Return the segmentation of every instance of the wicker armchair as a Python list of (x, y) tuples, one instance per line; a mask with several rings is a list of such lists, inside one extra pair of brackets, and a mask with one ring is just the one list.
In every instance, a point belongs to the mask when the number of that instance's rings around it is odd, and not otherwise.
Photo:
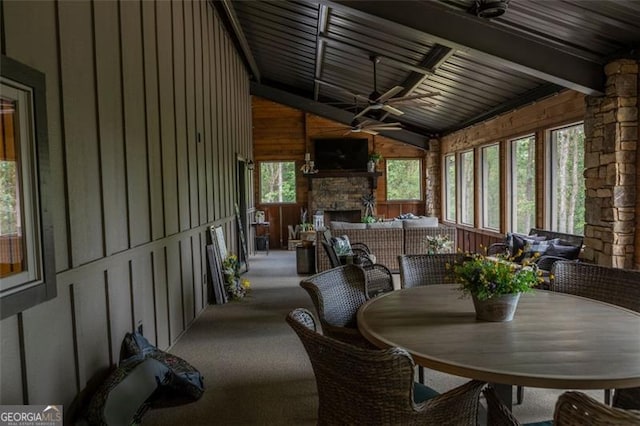
[(324, 334), (338, 340), (358, 346), (371, 348), (375, 347), (365, 339), (357, 329), (356, 316), (358, 308), (368, 300), (365, 271), (356, 265), (344, 265), (310, 276), (299, 283), (309, 294), (316, 309)]
[(461, 261), (463, 254), (426, 254), (404, 255), (398, 256), (398, 260), (401, 280), (401, 288), (408, 288), (432, 284), (454, 283), (454, 277), (447, 269), (447, 264), (452, 264)]
[[(607, 267), (590, 264), (563, 261), (554, 263), (551, 274), (554, 278), (550, 281), (550, 290), (585, 297), (626, 308), (640, 313), (640, 271)], [(616, 390), (616, 398), (621, 408), (640, 408), (640, 389), (636, 388)], [(636, 406), (630, 407), (626, 404), (635, 399)], [(605, 402), (609, 402), (609, 392), (606, 392)]]
[[(383, 265), (370, 262), (369, 256), (358, 256), (354, 256), (355, 264), (362, 267), (365, 271), (366, 276), (367, 292), (370, 298), (386, 292), (393, 291), (393, 277), (391, 271)], [(329, 257), (332, 268), (338, 267), (342, 265), (332, 245), (322, 240), (323, 247)], [(353, 249), (355, 254), (357, 249)]]
[[(587, 425), (612, 426), (640, 425), (640, 411), (632, 410), (625, 410), (610, 407), (580, 392), (570, 391), (562, 394), (558, 399), (555, 407), (553, 423), (549, 422), (547, 424), (557, 426), (583, 426)], [(493, 388), (489, 386), (483, 391), (487, 404), (488, 411), (487, 416), (487, 424), (493, 426), (521, 426), (521, 424), (501, 401)], [(546, 423), (535, 423), (541, 425)]]
[(595, 400), (584, 393), (571, 391), (563, 393), (556, 403), (553, 426), (574, 426), (595, 425), (636, 426), (640, 424), (640, 411), (634, 410), (624, 410), (610, 407)]
[(297, 334), (305, 347), (314, 370), (319, 398), (318, 425), (361, 425), (384, 424), (421, 425), (427, 424), (440, 425), (476, 425), (480, 393), (484, 382), (472, 381), (440, 395), (431, 390), (424, 392), (428, 388), (413, 383), (413, 360), (406, 350), (396, 347), (383, 350), (374, 350), (355, 347), (316, 333), (313, 316), (306, 309), (296, 309), (289, 313), (287, 321)]

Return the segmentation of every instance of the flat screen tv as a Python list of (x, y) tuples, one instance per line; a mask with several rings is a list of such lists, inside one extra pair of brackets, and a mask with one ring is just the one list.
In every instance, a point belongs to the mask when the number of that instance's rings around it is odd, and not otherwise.
[(344, 138), (340, 139), (314, 139), (314, 157), (315, 167), (320, 171), (334, 171), (338, 170), (347, 171), (367, 171), (368, 153), (368, 139), (351, 139)]

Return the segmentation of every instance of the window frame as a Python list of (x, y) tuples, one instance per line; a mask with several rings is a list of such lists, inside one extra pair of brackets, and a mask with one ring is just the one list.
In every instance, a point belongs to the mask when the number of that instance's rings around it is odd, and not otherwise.
[[(514, 153), (514, 143), (522, 140), (532, 138), (534, 146), (533, 161), (534, 159), (534, 213), (533, 222), (530, 228), (535, 228), (536, 226), (538, 211), (538, 190), (537, 186), (538, 182), (537, 177), (538, 170), (537, 161), (538, 159), (536, 154), (538, 142), (538, 133), (532, 132), (508, 139), (507, 154), (508, 155), (507, 174), (508, 178), (506, 183), (508, 192), (507, 201), (508, 209), (507, 213), (508, 217), (507, 229), (511, 232), (517, 232), (514, 228), (515, 218), (517, 213), (516, 208), (517, 203), (514, 197), (514, 191), (516, 176), (516, 171)], [(529, 229), (522, 232), (528, 233)]]
[[(30, 186), (23, 194), (23, 198), (29, 198), (29, 203), (25, 202), (22, 214), (26, 221), (32, 220), (31, 235), (25, 236), (31, 240), (32, 248), (26, 251), (26, 255), (35, 257), (27, 260), (27, 266), (39, 268), (27, 274), (24, 281), (0, 293), (0, 320), (9, 317), (48, 300), (55, 298), (57, 294), (55, 264), (55, 257), (51, 211), (49, 204), (50, 200), (49, 153), (46, 105), (46, 81), (45, 74), (5, 56), (0, 55), (0, 75), (2, 83), (28, 93), (29, 103), (26, 110), (28, 114), (27, 123), (30, 133), (29, 138), (21, 138), (20, 145), (21, 157), (26, 153), (31, 156), (32, 168), (28, 176), (22, 176), (19, 183)], [(24, 148), (25, 140), (29, 145)]]
[[(457, 188), (458, 186), (457, 194), (458, 202), (457, 206), (458, 212), (458, 223), (466, 226), (475, 227), (476, 189), (475, 191), (476, 181), (476, 170), (475, 165), (476, 157), (474, 148), (473, 149), (465, 150), (458, 153), (458, 165), (457, 169), (458, 183)], [(471, 222), (464, 222), (464, 208), (466, 207), (465, 198), (466, 193), (463, 184), (463, 179), (464, 167), (463, 157), (470, 154), (472, 157), (472, 171), (471, 175), (473, 179), (471, 187), (472, 194), (471, 199), (473, 204)]]
[[(264, 160), (259, 162), (257, 166), (258, 168), (259, 183), (258, 192), (259, 200), (259, 204), (264, 205), (293, 205), (297, 203), (298, 197), (298, 188), (297, 169), (296, 160)], [(262, 184), (262, 165), (268, 163), (293, 163), (294, 179), (294, 189), (295, 199), (292, 201), (273, 202), (269, 201), (263, 201)]]
[[(555, 204), (555, 191), (554, 186), (555, 166), (554, 143), (552, 134), (556, 131), (582, 125), (584, 130), (584, 121), (575, 121), (552, 127), (545, 129), (545, 163), (544, 167), (546, 176), (545, 183), (545, 199), (546, 205), (544, 214), (545, 222), (545, 228), (554, 231), (558, 231), (554, 225), (557, 214), (557, 207)], [(567, 233), (573, 234), (575, 232), (567, 230)], [(586, 217), (585, 224), (586, 226)], [(586, 202), (586, 194), (585, 199)]]
[[(502, 167), (500, 154), (501, 152), (501, 144), (499, 141), (480, 146), (479, 152), (480, 150), (480, 168), (479, 172), (480, 176), (479, 188), (480, 192), (481, 216), (480, 221), (482, 229), (499, 232), (501, 227), (502, 217), (502, 209), (500, 205), (500, 199), (502, 187), (501, 181), (502, 177)], [(487, 175), (485, 167), (485, 150), (490, 149), (491, 148), (497, 148), (498, 185), (498, 196), (499, 200), (498, 211), (498, 223), (497, 227), (492, 227), (487, 224), (488, 214), (488, 205), (486, 197), (489, 192), (485, 186)]]
[[(458, 198), (457, 193), (457, 156), (455, 152), (454, 153), (444, 154), (443, 159), (442, 172), (444, 185), (442, 185), (442, 198), (444, 201), (443, 205), (444, 213), (444, 220), (454, 223), (457, 223), (457, 212), (458, 214), (457, 201)], [(453, 218), (448, 217), (450, 212), (449, 210), (448, 187), (449, 183), (447, 165), (447, 158), (453, 158), (453, 183)]]
[[(420, 201), (424, 200), (424, 185), (422, 177), (423, 175), (423, 163), (422, 159), (418, 158), (394, 157), (396, 158), (385, 158), (385, 174), (386, 196), (387, 194), (386, 200), (389, 202), (411, 202)], [(389, 169), (389, 163), (394, 161), (414, 161), (418, 163), (418, 182), (419, 186), (418, 193), (418, 198), (407, 198), (389, 199), (389, 193), (388, 189), (389, 187), (389, 183), (388, 179), (389, 175), (388, 171)]]

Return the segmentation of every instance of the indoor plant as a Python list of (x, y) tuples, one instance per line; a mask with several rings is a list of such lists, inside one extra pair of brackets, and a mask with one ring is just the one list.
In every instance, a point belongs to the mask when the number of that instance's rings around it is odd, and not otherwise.
[(456, 281), (464, 295), (470, 295), (473, 299), (477, 318), (490, 321), (508, 321), (512, 319), (521, 293), (531, 291), (533, 287), (542, 281), (540, 274), (535, 264), (531, 261), (526, 260), (520, 265), (515, 264), (504, 256), (489, 257), (480, 253), (467, 253), (461, 261), (453, 264), (451, 268)]
[(367, 165), (369, 173), (370, 172), (374, 172), (377, 166), (379, 161), (383, 159), (382, 155), (376, 152), (372, 152), (369, 156), (369, 160)]

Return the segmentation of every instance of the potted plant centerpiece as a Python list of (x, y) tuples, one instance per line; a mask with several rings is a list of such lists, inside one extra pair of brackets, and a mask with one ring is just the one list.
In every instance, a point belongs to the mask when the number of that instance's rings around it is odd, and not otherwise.
[(490, 257), (480, 253), (467, 253), (461, 261), (451, 266), (452, 272), (464, 295), (471, 296), (475, 307), (477, 319), (488, 321), (511, 321), (513, 317), (521, 293), (532, 291), (533, 287), (542, 281), (541, 275), (534, 262), (526, 261), (519, 265), (502, 256)]
[(375, 172), (379, 161), (383, 159), (382, 155), (376, 152), (372, 152), (369, 156), (369, 160), (367, 165), (369, 173), (370, 172)]

